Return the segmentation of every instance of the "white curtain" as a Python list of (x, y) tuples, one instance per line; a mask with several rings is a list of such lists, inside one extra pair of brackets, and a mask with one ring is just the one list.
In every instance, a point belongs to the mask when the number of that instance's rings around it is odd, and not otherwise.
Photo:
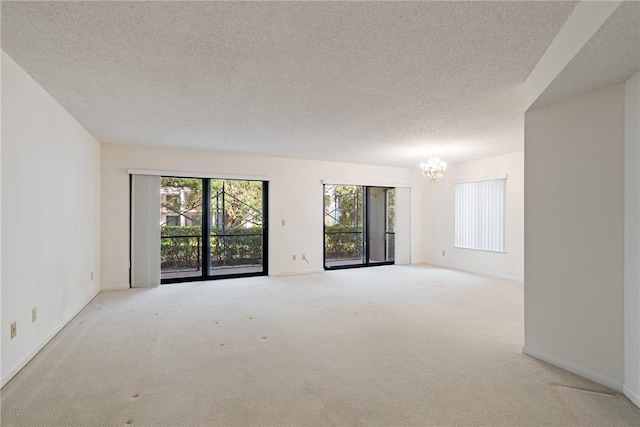
[(131, 232), (132, 246), (131, 275), (132, 287), (152, 287), (160, 284), (160, 176), (144, 175), (133, 175), (132, 192), (132, 223)]
[(460, 183), (455, 185), (455, 247), (500, 252), (504, 252), (504, 227), (505, 197), (506, 179), (500, 179), (477, 182)]
[(395, 187), (395, 264), (400, 265), (406, 265), (411, 263), (411, 189), (404, 187)]

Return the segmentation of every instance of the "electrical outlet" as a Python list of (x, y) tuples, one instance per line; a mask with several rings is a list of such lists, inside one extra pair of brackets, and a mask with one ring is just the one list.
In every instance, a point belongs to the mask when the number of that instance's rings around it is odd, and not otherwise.
[(37, 308), (35, 307), (33, 308), (32, 309), (32, 323), (36, 321), (37, 319)]
[(296, 256), (294, 253), (292, 256), (292, 261), (296, 261)]
[(281, 219), (281, 226), (285, 226), (285, 220), (283, 219)]
[(445, 256), (445, 250), (442, 251), (442, 256)]
[(17, 333), (17, 326), (15, 321), (11, 323), (10, 328), (10, 338), (12, 339), (16, 337)]

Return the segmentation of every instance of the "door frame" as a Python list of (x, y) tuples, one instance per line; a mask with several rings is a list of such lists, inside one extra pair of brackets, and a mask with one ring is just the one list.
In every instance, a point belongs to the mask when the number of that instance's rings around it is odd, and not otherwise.
[[(356, 264), (352, 264), (332, 266), (327, 266), (326, 253), (326, 215), (325, 194), (327, 183), (323, 183), (323, 270), (336, 270), (393, 265), (395, 264), (395, 259), (390, 261), (384, 261), (370, 262), (370, 246), (369, 242), (370, 238), (370, 213), (369, 188), (379, 188), (387, 190), (394, 190), (397, 188), (392, 186), (374, 185), (338, 184), (330, 184), (332, 185), (340, 185), (356, 187), (361, 187), (363, 191), (363, 262)], [(387, 199), (385, 201), (385, 226), (388, 222)], [(388, 256), (387, 251), (387, 245), (385, 244), (385, 258)], [(388, 234), (385, 229), (385, 242)], [(389, 196), (385, 191), (385, 199)]]
[[(260, 179), (226, 178), (228, 177), (218, 178), (213, 176), (205, 177), (180, 175), (176, 176), (169, 174), (164, 174), (159, 177), (172, 178), (197, 179), (202, 181), (202, 227), (201, 236), (203, 244), (202, 251), (202, 274), (189, 277), (161, 278), (160, 285), (167, 284), (182, 283), (246, 277), (264, 276), (268, 275), (269, 269), (269, 218), (268, 214), (269, 208), (269, 181)], [(212, 275), (210, 273), (211, 261), (210, 257), (211, 253), (210, 237), (211, 233), (211, 180), (240, 181), (262, 182), (262, 271), (257, 272), (235, 273)]]

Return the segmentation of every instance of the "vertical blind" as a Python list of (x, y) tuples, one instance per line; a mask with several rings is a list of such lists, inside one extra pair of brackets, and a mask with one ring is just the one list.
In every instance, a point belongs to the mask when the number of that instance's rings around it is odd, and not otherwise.
[(500, 252), (504, 252), (504, 217), (506, 178), (486, 181), (461, 183), (455, 185), (455, 247)]
[(396, 265), (407, 265), (411, 263), (411, 189), (406, 187), (395, 187), (395, 238), (394, 261)]
[(160, 177), (148, 175), (132, 175), (132, 199), (131, 212), (132, 216), (131, 229), (131, 287), (148, 287), (160, 285)]

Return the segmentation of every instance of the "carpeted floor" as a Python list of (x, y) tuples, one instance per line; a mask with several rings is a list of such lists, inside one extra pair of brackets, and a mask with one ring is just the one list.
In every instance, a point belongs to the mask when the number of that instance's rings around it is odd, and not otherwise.
[(390, 266), (281, 278), (265, 277), (162, 286), (158, 288), (104, 292), (82, 311), (45, 349), (2, 390), (2, 426), (102, 425), (195, 426), (199, 425), (246, 426), (561, 425), (640, 425), (640, 411), (621, 394), (521, 354), (523, 339), (523, 284), (427, 266)]

